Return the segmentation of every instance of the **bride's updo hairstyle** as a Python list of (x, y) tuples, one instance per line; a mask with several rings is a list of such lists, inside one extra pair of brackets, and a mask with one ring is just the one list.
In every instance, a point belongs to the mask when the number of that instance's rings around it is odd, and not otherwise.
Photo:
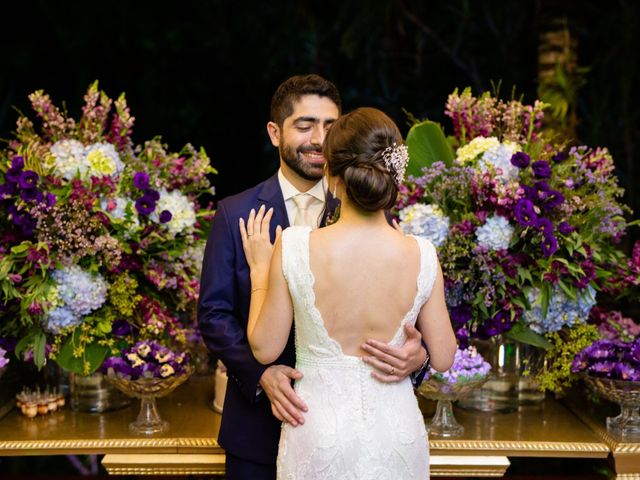
[(359, 108), (337, 119), (329, 129), (323, 145), (323, 154), (327, 161), (328, 171), (331, 176), (338, 177), (343, 181), (349, 200), (357, 207), (367, 212), (373, 212), (394, 207), (399, 189), (395, 178), (398, 173), (386, 166), (383, 156), (391, 148), (402, 143), (401, 133), (393, 121), (383, 112), (374, 108)]

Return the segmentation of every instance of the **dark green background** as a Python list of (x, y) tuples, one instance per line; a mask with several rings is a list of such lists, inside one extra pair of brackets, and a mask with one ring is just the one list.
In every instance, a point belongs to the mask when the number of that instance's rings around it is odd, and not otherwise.
[(16, 13), (3, 15), (0, 30), (0, 137), (8, 138), (18, 116), (12, 107), (28, 112), (27, 95), (36, 89), (45, 89), (58, 105), (65, 101), (68, 110), (77, 117), (86, 87), (96, 79), (112, 98), (125, 91), (135, 120), (134, 139), (137, 143), (160, 133), (173, 151), (187, 142), (205, 147), (220, 175), (214, 180), (220, 198), (251, 186), (275, 171), (278, 157), (265, 132), (270, 97), (277, 85), (291, 74), (317, 72), (333, 81), (342, 93), (346, 110), (365, 105), (379, 107), (391, 115), (406, 134), (407, 124), (403, 108), (421, 118), (428, 117), (452, 128), (442, 111), (448, 94), (456, 87), (472, 86), (475, 92), (491, 89), (491, 82), (502, 82), (501, 93), (509, 96), (513, 87), (530, 103), (536, 98), (537, 80), (538, 34), (554, 18), (566, 18), (578, 41), (578, 64), (590, 68), (578, 97), (578, 139), (591, 146), (607, 146), (613, 152), (621, 182), (627, 189), (627, 202), (640, 212), (640, 195), (633, 190), (638, 179), (639, 103), (637, 90), (640, 5), (630, 1), (527, 0), (449, 1), (350, 0), (317, 2), (297, 1), (63, 2), (36, 0), (12, 4)]

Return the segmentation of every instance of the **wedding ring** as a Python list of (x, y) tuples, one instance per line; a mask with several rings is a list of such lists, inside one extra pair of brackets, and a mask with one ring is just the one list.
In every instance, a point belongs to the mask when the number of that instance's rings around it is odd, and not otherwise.
[(253, 233), (249, 234), (251, 233), (247, 233), (247, 235), (248, 237), (253, 236)]
[(389, 372), (389, 375), (394, 375), (395, 371), (395, 369), (392, 365), (391, 368)]

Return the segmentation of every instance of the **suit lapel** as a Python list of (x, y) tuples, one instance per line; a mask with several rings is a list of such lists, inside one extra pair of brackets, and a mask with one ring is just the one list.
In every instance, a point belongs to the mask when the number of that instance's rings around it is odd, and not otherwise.
[(271, 230), (272, 238), (275, 234), (275, 229), (278, 224), (284, 229), (289, 227), (289, 221), (284, 200), (277, 173), (265, 181), (263, 187), (259, 193), (258, 200), (260, 204), (264, 203), (267, 209), (271, 208), (275, 209), (271, 221)]

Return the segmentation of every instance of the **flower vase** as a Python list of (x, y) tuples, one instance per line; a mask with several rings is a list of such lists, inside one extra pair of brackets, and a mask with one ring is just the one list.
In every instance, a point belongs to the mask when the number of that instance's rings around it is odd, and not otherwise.
[(607, 417), (606, 422), (607, 430), (612, 433), (624, 437), (631, 437), (632, 440), (640, 440), (640, 382), (613, 379), (591, 376), (587, 374), (582, 376), (589, 388), (599, 396), (619, 405), (620, 407), (620, 415), (613, 417)]
[(418, 392), (425, 398), (437, 401), (436, 411), (433, 417), (426, 425), (429, 431), (429, 435), (444, 438), (458, 436), (464, 432), (464, 427), (458, 423), (453, 413), (452, 402), (460, 399), (482, 386), (487, 381), (487, 377), (483, 377), (468, 381), (452, 384), (437, 380), (432, 378), (424, 381), (418, 388)]
[(489, 380), (481, 387), (459, 400), (458, 405), (462, 408), (490, 412), (500, 412), (505, 413), (517, 410), (520, 406), (531, 405), (540, 405), (544, 399), (544, 392), (539, 390), (535, 377), (542, 367), (544, 360), (544, 351), (539, 348), (499, 336), (484, 340), (472, 340), (471, 344), (475, 346), (480, 354), (490, 363), (492, 368)]
[(108, 382), (106, 376), (99, 372), (95, 372), (87, 376), (83, 376), (73, 373), (69, 373), (69, 380), (70, 396), (72, 409), (83, 412), (98, 413), (116, 410), (130, 405), (131, 399), (129, 398)]
[(152, 377), (143, 377), (134, 379), (121, 376), (115, 373), (108, 376), (109, 381), (118, 389), (127, 395), (141, 400), (140, 409), (137, 419), (129, 424), (129, 430), (131, 434), (150, 435), (166, 432), (169, 428), (169, 423), (160, 417), (156, 404), (156, 398), (166, 396), (188, 379), (193, 372), (193, 367), (187, 367), (181, 375), (173, 375), (166, 378)]

